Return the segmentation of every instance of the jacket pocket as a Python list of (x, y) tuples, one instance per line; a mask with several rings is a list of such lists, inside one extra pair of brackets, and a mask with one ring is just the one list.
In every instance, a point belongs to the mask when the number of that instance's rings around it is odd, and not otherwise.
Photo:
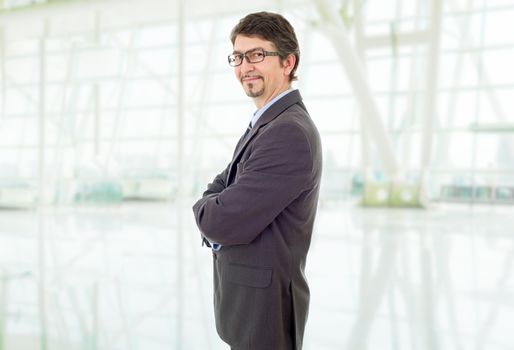
[(228, 282), (240, 285), (256, 288), (266, 288), (270, 286), (272, 278), (272, 267), (258, 267), (250, 266), (246, 265), (234, 264), (229, 263), (227, 267), (226, 276)]

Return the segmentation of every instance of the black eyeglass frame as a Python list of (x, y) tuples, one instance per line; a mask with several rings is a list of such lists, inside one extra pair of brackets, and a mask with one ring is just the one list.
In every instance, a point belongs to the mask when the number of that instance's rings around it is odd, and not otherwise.
[[(256, 48), (243, 53), (233, 53), (229, 55), (228, 56), (228, 62), (231, 67), (235, 67), (240, 66), (245, 58), (248, 63), (259, 63), (263, 61), (264, 61), (265, 57), (268, 56), (280, 56), (280, 53), (276, 51), (267, 51), (263, 49), (259, 48)], [(256, 61), (251, 61), (248, 55), (250, 53), (254, 53), (256, 52), (261, 52), (262, 54), (262, 59), (260, 59)], [(233, 63), (238, 56), (240, 60), (240, 64), (233, 64), (232, 61)]]

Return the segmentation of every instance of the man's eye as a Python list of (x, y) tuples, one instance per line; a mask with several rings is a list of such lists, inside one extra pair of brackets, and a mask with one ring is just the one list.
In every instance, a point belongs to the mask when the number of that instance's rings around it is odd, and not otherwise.
[(250, 54), (250, 60), (253, 62), (262, 60), (264, 55), (263, 54), (262, 52), (254, 52)]

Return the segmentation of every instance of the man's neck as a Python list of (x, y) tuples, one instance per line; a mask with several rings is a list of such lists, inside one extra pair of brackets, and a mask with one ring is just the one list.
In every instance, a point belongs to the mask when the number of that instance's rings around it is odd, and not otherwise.
[(263, 107), (277, 96), (287, 90), (291, 88), (291, 84), (287, 84), (281, 88), (276, 90), (271, 95), (266, 98), (254, 98), (254, 104), (256, 105), (257, 109), (261, 109)]

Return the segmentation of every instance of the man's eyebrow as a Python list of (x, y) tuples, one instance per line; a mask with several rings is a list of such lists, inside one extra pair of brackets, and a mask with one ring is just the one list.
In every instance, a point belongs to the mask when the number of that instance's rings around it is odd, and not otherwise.
[[(254, 51), (259, 49), (261, 50), (265, 50), (261, 47), (255, 47), (251, 49), (250, 49), (244, 52), (246, 53)], [(238, 50), (234, 50), (233, 53), (234, 54), (241, 54), (244, 53)]]

